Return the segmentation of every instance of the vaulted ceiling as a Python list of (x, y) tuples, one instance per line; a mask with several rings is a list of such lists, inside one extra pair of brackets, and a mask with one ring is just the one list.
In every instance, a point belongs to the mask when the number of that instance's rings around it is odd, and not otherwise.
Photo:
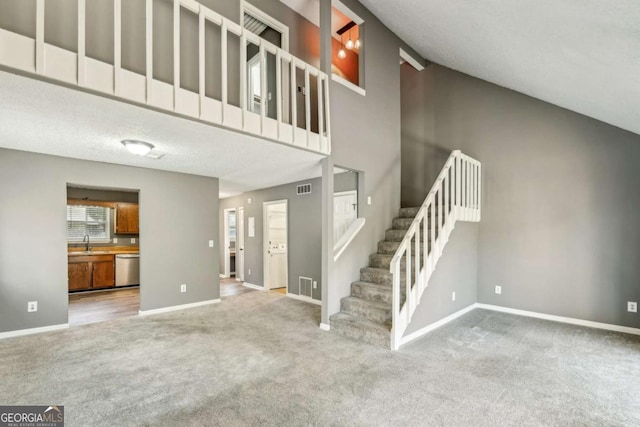
[(361, 0), (380, 20), (427, 59), (478, 78), (500, 85), (636, 133), (640, 134), (640, 1), (636, 0), (410, 0), (395, 1), (383, 0)]

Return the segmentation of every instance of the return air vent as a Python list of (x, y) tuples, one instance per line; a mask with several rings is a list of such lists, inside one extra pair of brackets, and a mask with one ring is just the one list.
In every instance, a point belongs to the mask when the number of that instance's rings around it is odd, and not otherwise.
[(312, 184), (310, 183), (306, 183), (308, 184), (302, 184), (297, 186), (297, 195), (301, 195), (310, 194), (312, 193)]
[(299, 276), (299, 295), (301, 296), (305, 296), (311, 298), (312, 298), (312, 292), (313, 280), (314, 279), (301, 276)]

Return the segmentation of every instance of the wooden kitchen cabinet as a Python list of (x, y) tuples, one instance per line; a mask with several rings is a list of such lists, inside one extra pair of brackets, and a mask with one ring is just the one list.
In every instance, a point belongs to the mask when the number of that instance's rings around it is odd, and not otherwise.
[(86, 289), (90, 289), (92, 284), (92, 272), (90, 268), (90, 264), (86, 262), (82, 262), (76, 263), (69, 262), (68, 267), (68, 275), (69, 291), (73, 291)]
[(85, 255), (81, 256), (68, 256), (68, 275), (69, 291), (70, 291), (110, 288), (115, 286), (115, 267), (113, 255)]
[(116, 203), (116, 229), (115, 234), (139, 234), (139, 208), (138, 204), (126, 203)]

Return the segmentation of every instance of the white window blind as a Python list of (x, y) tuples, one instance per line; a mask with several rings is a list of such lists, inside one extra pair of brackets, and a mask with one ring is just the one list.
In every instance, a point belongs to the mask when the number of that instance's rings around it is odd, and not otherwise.
[(74, 241), (81, 242), (85, 235), (89, 235), (92, 241), (110, 240), (110, 223), (111, 221), (110, 208), (94, 206), (85, 206), (67, 205), (67, 235), (68, 241)]

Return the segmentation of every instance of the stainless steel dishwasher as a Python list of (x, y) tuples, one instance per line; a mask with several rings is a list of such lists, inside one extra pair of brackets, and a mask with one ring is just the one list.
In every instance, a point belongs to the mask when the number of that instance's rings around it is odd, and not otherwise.
[(139, 263), (140, 254), (119, 254), (115, 256), (115, 286), (123, 286), (136, 285), (140, 284)]

